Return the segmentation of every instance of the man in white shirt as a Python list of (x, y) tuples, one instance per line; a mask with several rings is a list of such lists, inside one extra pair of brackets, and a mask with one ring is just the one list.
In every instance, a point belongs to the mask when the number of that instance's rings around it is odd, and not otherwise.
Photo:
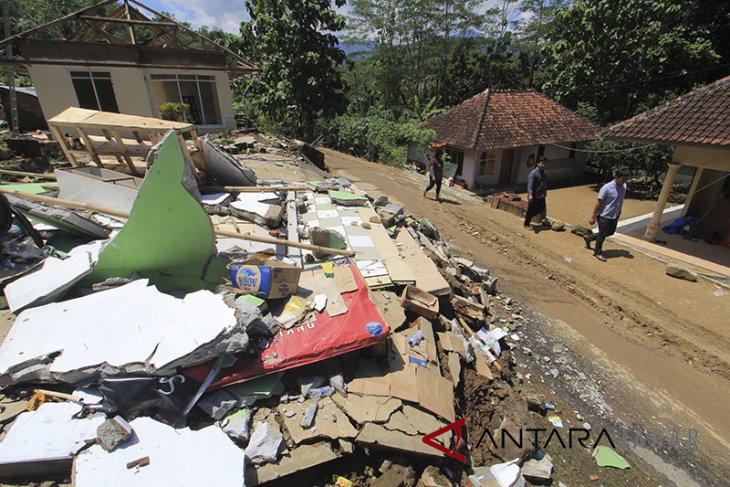
[(627, 188), (626, 184), (629, 178), (629, 174), (628, 169), (617, 169), (614, 179), (601, 187), (589, 223), (591, 225), (598, 221), (599, 234), (593, 234), (583, 237), (587, 248), (591, 248), (590, 243), (595, 240), (594, 256), (602, 262), (606, 262), (602, 247), (606, 238), (615, 233), (616, 227), (620, 216), (623, 203)]

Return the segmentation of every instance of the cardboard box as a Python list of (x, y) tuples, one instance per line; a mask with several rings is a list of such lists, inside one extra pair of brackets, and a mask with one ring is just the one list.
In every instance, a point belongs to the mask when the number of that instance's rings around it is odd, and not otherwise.
[(276, 299), (290, 296), (296, 293), (301, 272), (301, 268), (273, 259), (252, 258), (244, 264), (230, 264), (230, 277), (234, 286), (247, 292), (265, 298)]

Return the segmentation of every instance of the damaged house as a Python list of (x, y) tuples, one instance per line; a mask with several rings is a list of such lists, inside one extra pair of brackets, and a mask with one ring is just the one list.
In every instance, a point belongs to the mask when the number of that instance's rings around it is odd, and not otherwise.
[(73, 107), (142, 116), (161, 118), (160, 107), (169, 102), (188, 104), (192, 121), (201, 133), (236, 129), (229, 80), (252, 73), (256, 67), (228, 49), (157, 11), (134, 0), (106, 0), (89, 7), (15, 35), (0, 43), (3, 48), (11, 41), (18, 55), (11, 63), (14, 71), (31, 76), (45, 118), (50, 119), (69, 107)]
[[(539, 155), (550, 159), (549, 169), (551, 181), (570, 181), (581, 178), (584, 173), (586, 153), (578, 151), (585, 142), (599, 138), (601, 128), (587, 119), (534, 91), (498, 90), (488, 89), (421, 124), (419, 128), (435, 130), (438, 140), (446, 143), (445, 152), (449, 155), (452, 169), (449, 175), (456, 183), (471, 189), (502, 184), (524, 184)], [(408, 160), (419, 160), (423, 150), (412, 145), (408, 149)]]

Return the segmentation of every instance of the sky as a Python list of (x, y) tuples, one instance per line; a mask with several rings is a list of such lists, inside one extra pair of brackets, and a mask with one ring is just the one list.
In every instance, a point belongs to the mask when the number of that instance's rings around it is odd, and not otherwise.
[[(189, 22), (193, 27), (198, 28), (204, 25), (211, 27), (219, 27), (226, 32), (238, 34), (241, 21), (248, 18), (244, 4), (244, 0), (141, 0), (141, 2), (158, 11), (173, 13), (176, 20)], [(337, 10), (341, 13), (346, 13), (347, 6)]]

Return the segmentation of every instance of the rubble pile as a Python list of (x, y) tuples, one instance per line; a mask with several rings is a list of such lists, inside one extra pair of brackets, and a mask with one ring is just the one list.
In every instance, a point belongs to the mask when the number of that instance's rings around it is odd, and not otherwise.
[[(30, 266), (5, 265), (4, 293), (15, 319), (0, 349), (0, 479), (71, 479), (74, 485), (251, 485), (297, 481), (320, 485), (522, 485), (525, 481), (550, 482), (551, 461), (526, 441), (523, 447), (496, 447), (483, 439), (483, 432), (512, 431), (547, 412), (544, 401), (525, 397), (511, 351), (520, 341), (521, 316), (509, 298), (499, 295), (498, 279), (472, 262), (453, 255), (429, 219), (418, 219), (384, 196), (373, 198), (342, 177), (302, 181), (261, 179), (236, 156), (260, 149), (261, 138), (239, 138), (218, 148), (210, 139), (202, 143), (207, 180), (195, 175), (173, 131), (149, 152), (145, 179), (89, 171), (58, 179), (61, 200), (16, 191), (7, 199), (14, 218), (4, 239), (3, 253), (30, 260)], [(265, 152), (287, 151), (285, 144)]]

